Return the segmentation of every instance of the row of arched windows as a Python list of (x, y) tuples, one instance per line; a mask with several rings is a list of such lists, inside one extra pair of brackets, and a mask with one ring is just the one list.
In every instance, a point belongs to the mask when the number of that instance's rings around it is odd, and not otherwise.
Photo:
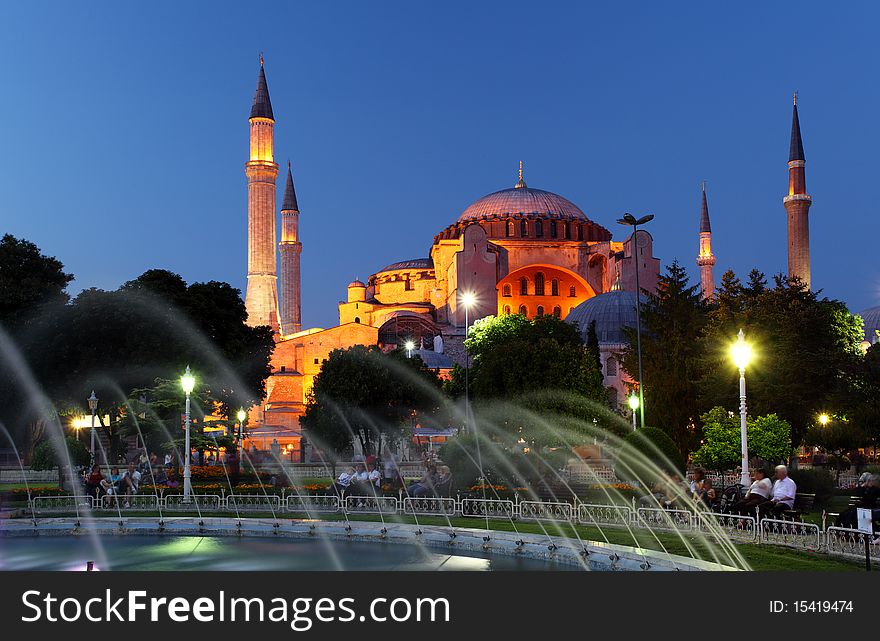
[[(531, 222), (527, 220), (520, 220), (519, 237), (529, 237), (532, 232), (535, 238), (540, 238), (544, 237), (544, 221), (539, 219)], [(549, 223), (549, 238), (559, 238), (561, 232), (561, 237), (566, 240), (572, 240), (572, 224), (569, 222), (564, 222), (561, 226), (557, 220), (551, 220)], [(506, 237), (516, 237), (516, 227), (514, 221), (508, 220), (505, 226), (505, 230)], [(575, 224), (577, 240), (583, 241), (583, 226)]]
[[(545, 277), (543, 273), (539, 272), (535, 276), (534, 295), (538, 296), (542, 296), (546, 295)], [(558, 279), (552, 279), (550, 285), (550, 296), (560, 296), (560, 288)], [(524, 296), (529, 294), (529, 283), (526, 277), (520, 278), (520, 295)], [(509, 297), (512, 295), (512, 288), (510, 284), (505, 284), (502, 288), (502, 296)], [(569, 286), (569, 297), (576, 297), (576, 285)]]
[[(526, 305), (520, 305), (518, 309), (517, 313), (524, 316), (529, 317), (528, 309)], [(545, 315), (546, 313), (544, 306), (538, 305), (535, 311), (535, 317)], [(561, 318), (561, 306), (554, 306), (552, 309), (552, 315), (558, 318)], [(508, 315), (512, 313), (511, 305), (505, 305), (503, 308), (503, 314)], [(569, 314), (573, 309), (573, 307), (569, 309)]]

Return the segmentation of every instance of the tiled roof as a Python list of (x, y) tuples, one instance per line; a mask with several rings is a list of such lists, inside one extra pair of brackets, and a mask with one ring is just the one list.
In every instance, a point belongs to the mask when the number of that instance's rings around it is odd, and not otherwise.
[(548, 215), (568, 219), (588, 220), (586, 215), (574, 204), (560, 195), (539, 189), (522, 186), (498, 191), (487, 195), (479, 199), (466, 208), (459, 218), (459, 222), (474, 220), (496, 215), (523, 214), (531, 214)]
[(299, 211), (291, 170), (290, 163), (288, 160), (288, 169), (287, 180), (284, 193), (281, 210), (284, 211)]
[(434, 266), (432, 258), (418, 258), (397, 262), (389, 265), (383, 268), (380, 272), (411, 269), (433, 269)]
[(264, 69), (261, 61), (260, 73), (259, 71), (258, 82), (252, 108), (249, 118), (266, 118), (274, 120), (274, 117), (268, 90)]

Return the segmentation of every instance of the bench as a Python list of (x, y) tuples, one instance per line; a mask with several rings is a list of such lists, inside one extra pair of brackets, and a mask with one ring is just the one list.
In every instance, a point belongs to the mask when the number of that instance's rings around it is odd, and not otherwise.
[(798, 492), (796, 494), (793, 508), (783, 512), (783, 517), (790, 518), (793, 520), (802, 520), (803, 513), (811, 511), (815, 502), (816, 493), (804, 493)]

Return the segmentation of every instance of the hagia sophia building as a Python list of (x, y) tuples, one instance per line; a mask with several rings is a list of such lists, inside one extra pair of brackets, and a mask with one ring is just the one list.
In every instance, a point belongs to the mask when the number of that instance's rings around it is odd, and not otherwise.
[[(338, 307), (339, 325), (328, 328), (302, 329), (299, 212), (291, 168), (288, 164), (281, 206), (280, 240), (276, 233), (276, 198), (278, 169), (274, 151), (274, 117), (262, 57), (250, 119), (250, 155), (245, 167), (248, 184), (248, 264), (246, 304), (250, 326), (269, 325), (277, 333), (266, 397), (248, 416), (253, 445), (263, 448), (269, 439), (277, 442), (296, 462), (303, 453), (299, 419), (316, 375), (332, 350), (358, 344), (393, 349), (410, 340), (425, 363), (446, 376), (456, 361), (463, 362), (466, 315), (468, 323), (490, 315), (521, 314), (531, 318), (549, 313), (573, 323), (585, 334), (591, 321), (596, 321), (604, 378), (612, 407), (623, 406), (633, 383), (618, 362), (625, 345), (622, 327), (635, 326), (636, 270), (641, 289), (656, 291), (661, 263), (653, 253), (653, 236), (640, 228), (634, 244), (632, 234), (615, 241), (607, 228), (589, 219), (577, 205), (556, 193), (528, 186), (520, 163), (518, 178), (511, 187), (489, 193), (467, 206), (433, 237), (425, 257), (408, 258), (384, 267), (365, 281), (351, 281)], [(812, 200), (806, 192), (803, 149), (795, 99), (789, 166), (789, 192), (784, 201), (789, 223), (789, 273), (809, 282), (808, 212)], [(698, 263), (703, 296), (712, 297), (714, 290), (711, 232), (707, 196), (703, 188), (700, 214)], [(462, 302), (473, 299), (467, 310)]]

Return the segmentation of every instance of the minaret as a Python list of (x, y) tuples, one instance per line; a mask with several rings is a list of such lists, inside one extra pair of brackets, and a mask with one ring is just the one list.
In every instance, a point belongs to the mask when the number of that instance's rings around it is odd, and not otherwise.
[(248, 181), (248, 279), (245, 304), (248, 314), (247, 323), (252, 326), (268, 325), (277, 332), (279, 328), (276, 259), (276, 180), (279, 166), (274, 162), (274, 119), (261, 55), (257, 87), (249, 120), (250, 126), (250, 156), (245, 169)]
[(281, 334), (285, 336), (299, 332), (301, 328), (301, 294), (300, 257), (303, 246), (299, 240), (298, 224), (299, 212), (290, 164), (288, 160), (288, 173), (281, 210), (282, 221), (281, 226), (280, 259), (281, 315)]
[(788, 274), (790, 278), (797, 277), (809, 288), (811, 283), (810, 270), (809, 231), (808, 214), (812, 201), (811, 196), (807, 194), (805, 180), (805, 158), (799, 123), (797, 104), (797, 92), (794, 93), (794, 100), (790, 148), (789, 169), (789, 194), (783, 199), (788, 219)]
[(705, 186), (705, 181), (702, 185), (702, 197), (700, 223), (699, 244), (699, 254), (696, 261), (700, 269), (702, 298), (709, 301), (713, 298), (715, 289), (713, 271), (713, 267), (716, 263), (716, 258), (712, 252), (711, 245), (711, 228)]

